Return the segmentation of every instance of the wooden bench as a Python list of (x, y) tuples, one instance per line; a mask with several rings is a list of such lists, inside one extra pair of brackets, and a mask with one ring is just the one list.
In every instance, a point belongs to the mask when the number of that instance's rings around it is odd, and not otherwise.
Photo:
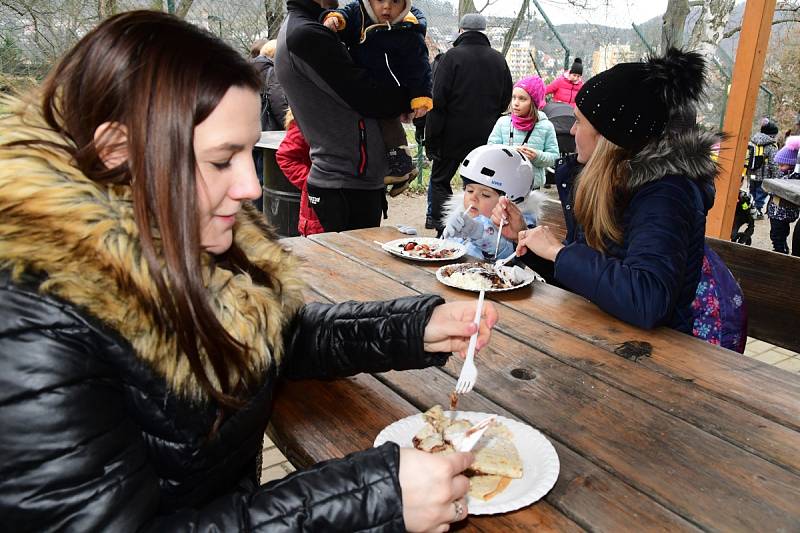
[[(800, 353), (800, 334), (793, 329), (800, 321), (800, 307), (797, 302), (800, 295), (800, 258), (760, 249), (714, 238), (707, 237), (707, 243), (722, 258), (741, 286), (747, 304), (748, 316), (748, 335), (764, 341)], [(553, 200), (546, 200), (542, 206), (541, 224), (548, 225), (559, 238), (564, 238), (566, 231), (563, 214), (560, 202)]]

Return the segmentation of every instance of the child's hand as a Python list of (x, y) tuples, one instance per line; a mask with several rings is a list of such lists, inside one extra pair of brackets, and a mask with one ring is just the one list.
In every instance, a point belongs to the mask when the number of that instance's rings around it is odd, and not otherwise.
[(426, 115), (428, 111), (428, 109), (424, 107), (422, 107), (413, 110), (413, 114), (412, 118), (415, 119), (420, 118)]
[(537, 156), (537, 151), (527, 146), (521, 145), (523, 146), (518, 146), (516, 147), (517, 151), (518, 151), (530, 159), (535, 159)]
[(338, 31), (339, 27), (339, 22), (336, 16), (329, 16), (329, 17), (325, 19), (323, 23), (325, 27), (333, 31)]
[(468, 240), (479, 240), (483, 235), (484, 229), (482, 224), (470, 216), (467, 211), (458, 216), (450, 218), (443, 232), (443, 238), (456, 237)]

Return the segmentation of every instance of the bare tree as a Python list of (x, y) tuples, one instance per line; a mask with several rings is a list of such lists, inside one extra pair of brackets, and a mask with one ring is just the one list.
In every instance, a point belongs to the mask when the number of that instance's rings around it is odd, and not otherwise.
[(175, 15), (181, 18), (185, 18), (192, 6), (194, 0), (181, 0), (175, 10)]
[(529, 5), (529, 0), (524, 0), (521, 7), (511, 26), (504, 37), (504, 42), (502, 51), (503, 57), (507, 54), (512, 42), (516, 35), (523, 19), (528, 11)]
[(117, 4), (116, 0), (98, 0), (98, 18), (103, 19), (115, 14), (117, 11)]
[(689, 0), (670, 0), (668, 4), (662, 20), (661, 49), (666, 50), (671, 46), (682, 46), (684, 39), (684, 31), (686, 20), (690, 12)]

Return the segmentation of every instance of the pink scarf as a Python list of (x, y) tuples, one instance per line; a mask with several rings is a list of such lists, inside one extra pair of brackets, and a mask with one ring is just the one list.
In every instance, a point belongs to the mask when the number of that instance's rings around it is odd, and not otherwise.
[(512, 126), (516, 129), (522, 131), (531, 131), (534, 126), (534, 121), (533, 117), (521, 117), (517, 116), (512, 113), (511, 116)]

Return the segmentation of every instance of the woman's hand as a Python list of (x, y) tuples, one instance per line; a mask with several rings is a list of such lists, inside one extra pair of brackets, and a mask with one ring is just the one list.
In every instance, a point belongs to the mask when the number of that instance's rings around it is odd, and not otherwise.
[(491, 220), (494, 225), (499, 227), (501, 220), (504, 220), (501, 236), (516, 242), (519, 232), (527, 228), (527, 224), (524, 219), (523, 215), (517, 205), (509, 201), (507, 197), (500, 197), (498, 203), (494, 208), (492, 212)]
[(538, 226), (531, 229), (520, 231), (518, 236), (516, 254), (521, 257), (528, 250), (543, 258), (554, 261), (558, 253), (564, 246), (550, 230), (548, 226)]
[[(424, 330), (423, 342), (425, 351), (430, 352), (456, 352), (463, 358), (465, 358), (470, 336), (477, 330), (473, 321), (478, 300), (447, 303), (435, 307), (430, 319)], [(491, 331), (498, 319), (497, 311), (492, 301), (484, 301), (476, 347), (477, 351), (488, 344), (491, 335)]]
[(537, 154), (536, 150), (525, 145), (521, 145), (516, 147), (517, 150), (528, 158), (532, 160), (536, 158)]
[(467, 507), (465, 496), (469, 488), (469, 480), (461, 473), (475, 460), (472, 453), (431, 454), (410, 448), (401, 448), (400, 456), (399, 479), (402, 493), (403, 515), (406, 529), (411, 532), (424, 531), (449, 531), (450, 524), (464, 519), (467, 515)]

